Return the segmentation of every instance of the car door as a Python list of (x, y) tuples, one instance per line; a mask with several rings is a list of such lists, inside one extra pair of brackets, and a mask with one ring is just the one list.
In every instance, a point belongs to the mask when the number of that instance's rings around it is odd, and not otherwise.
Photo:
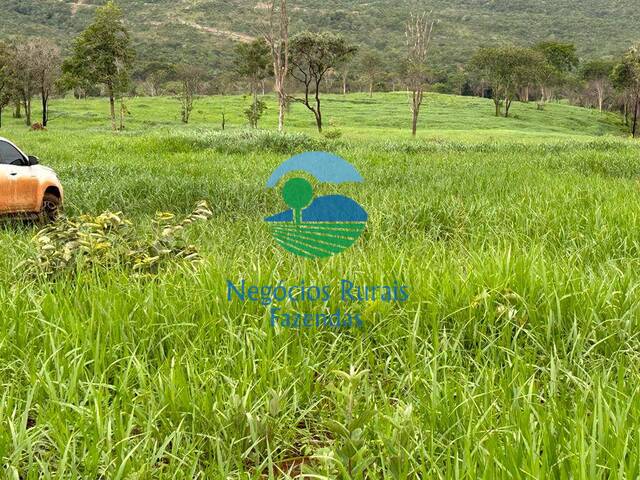
[(15, 166), (11, 164), (13, 160), (12, 161), (11, 151), (7, 148), (12, 146), (0, 139), (0, 212), (12, 212), (16, 210), (16, 191), (17, 181), (16, 183), (17, 172)]
[(0, 141), (0, 157), (2, 160), (3, 167), (9, 178), (9, 211), (32, 211), (37, 209), (37, 195), (38, 181), (28, 164), (27, 160), (19, 150), (8, 142)]

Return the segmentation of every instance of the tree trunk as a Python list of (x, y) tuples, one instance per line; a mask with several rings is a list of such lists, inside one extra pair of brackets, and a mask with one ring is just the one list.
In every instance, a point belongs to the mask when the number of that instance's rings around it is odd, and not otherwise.
[(126, 115), (128, 111), (125, 104), (124, 97), (121, 97), (120, 112), (120, 123), (119, 128), (122, 132), (125, 128), (125, 115)]
[(26, 126), (30, 127), (32, 125), (31, 120), (31, 99), (29, 98), (24, 98), (23, 101), (23, 105), (25, 113), (25, 122)]
[(47, 127), (48, 121), (48, 95), (43, 91), (41, 92), (42, 106), (42, 123), (43, 127)]
[(640, 97), (637, 97), (635, 103), (632, 133), (633, 138), (636, 138), (637, 134), (637, 129), (638, 111), (640, 107)]
[(319, 133), (323, 132), (322, 131), (322, 122), (321, 105), (319, 89), (320, 80), (316, 81), (315, 89), (315, 93), (316, 109), (314, 113), (315, 113), (318, 130)]
[(3, 107), (0, 106), (0, 129), (2, 126), (2, 115)]
[(18, 101), (16, 101), (14, 105), (15, 107), (13, 115), (13, 118), (20, 119), (18, 118), (22, 118), (21, 109), (21, 103), (18, 99)]
[(373, 82), (370, 82), (369, 85), (369, 95), (370, 99), (372, 97), (373, 89)]
[(529, 94), (529, 85), (526, 85), (524, 89), (524, 102), (527, 103), (529, 102), (530, 95)]
[(251, 124), (252, 128), (257, 128), (257, 104), (258, 100), (257, 93), (257, 89), (258, 88), (254, 89), (253, 102), (252, 108), (253, 112), (253, 117), (251, 121)]
[(499, 117), (501, 112), (500, 103), (499, 99), (494, 99), (495, 109), (495, 116), (498, 117)]
[(414, 107), (412, 110), (412, 137), (416, 137), (417, 130), (418, 116), (419, 110)]
[(286, 108), (286, 96), (283, 92), (279, 92), (279, 103), (278, 126), (278, 131), (281, 132), (284, 130), (284, 120)]
[(624, 125), (627, 126), (628, 126), (628, 101), (625, 99), (623, 103), (623, 111)]
[(347, 92), (347, 75), (346, 72), (343, 76), (342, 92), (344, 96)]
[(108, 91), (110, 104), (110, 113), (112, 126), (112, 130), (115, 131), (117, 130), (116, 122), (115, 103), (113, 88), (110, 84), (108, 87)]
[(508, 98), (506, 98), (505, 101), (505, 118), (508, 118), (509, 116), (509, 111), (511, 104), (512, 100)]
[(598, 87), (597, 90), (598, 102), (598, 106), (599, 112), (602, 112), (603, 101), (604, 93), (604, 88)]

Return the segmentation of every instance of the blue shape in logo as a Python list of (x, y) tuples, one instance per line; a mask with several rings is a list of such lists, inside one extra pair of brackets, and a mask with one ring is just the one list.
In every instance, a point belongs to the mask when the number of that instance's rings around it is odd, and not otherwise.
[(340, 157), (324, 152), (307, 152), (294, 156), (284, 162), (272, 173), (267, 182), (267, 187), (273, 188), (281, 178), (288, 173), (294, 171), (304, 171), (315, 177), (318, 181), (330, 183), (359, 182), (364, 181), (358, 171), (349, 163)]
[[(302, 222), (366, 222), (368, 219), (368, 213), (356, 202), (348, 197), (340, 195), (327, 195), (316, 198), (307, 208), (302, 210)], [(290, 209), (265, 218), (266, 222), (293, 222), (293, 211)]]

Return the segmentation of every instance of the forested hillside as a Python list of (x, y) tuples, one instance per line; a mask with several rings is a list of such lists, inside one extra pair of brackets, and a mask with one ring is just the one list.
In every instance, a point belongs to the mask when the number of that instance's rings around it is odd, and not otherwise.
[[(607, 55), (618, 55), (640, 38), (640, 11), (635, 0), (565, 0), (561, 5), (552, 0), (431, 0), (424, 3), (424, 9), (433, 11), (439, 21), (434, 38), (433, 56), (444, 67), (466, 62), (478, 46), (509, 42), (527, 44), (550, 38), (565, 40), (576, 44), (581, 57), (586, 58)], [(119, 0), (133, 32), (138, 58), (144, 61), (154, 60), (199, 62), (215, 70), (222, 69), (230, 60), (233, 43), (258, 34), (260, 23), (265, 16), (266, 4), (248, 0), (157, 0), (150, 2), (135, 0)], [(395, 57), (394, 51), (402, 47), (404, 40), (404, 24), (410, 6), (415, 8), (415, 2), (378, 0), (362, 2), (346, 0), (326, 0), (319, 2), (296, 0), (291, 2), (292, 31), (311, 29), (333, 30), (360, 44), (383, 52), (391, 65)], [(0, 37), (23, 35), (49, 36), (65, 47), (90, 21), (96, 6), (104, 4), (107, 0), (0, 0), (1, 23)]]

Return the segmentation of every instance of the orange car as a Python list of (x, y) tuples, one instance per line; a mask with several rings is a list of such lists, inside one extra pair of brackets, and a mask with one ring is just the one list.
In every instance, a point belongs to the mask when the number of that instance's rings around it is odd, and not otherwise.
[(0, 136), (0, 215), (13, 214), (35, 214), (45, 221), (54, 221), (57, 217), (62, 206), (63, 198), (63, 190), (60, 182), (54, 171), (49, 168), (40, 165), (37, 157), (25, 155), (16, 145)]

